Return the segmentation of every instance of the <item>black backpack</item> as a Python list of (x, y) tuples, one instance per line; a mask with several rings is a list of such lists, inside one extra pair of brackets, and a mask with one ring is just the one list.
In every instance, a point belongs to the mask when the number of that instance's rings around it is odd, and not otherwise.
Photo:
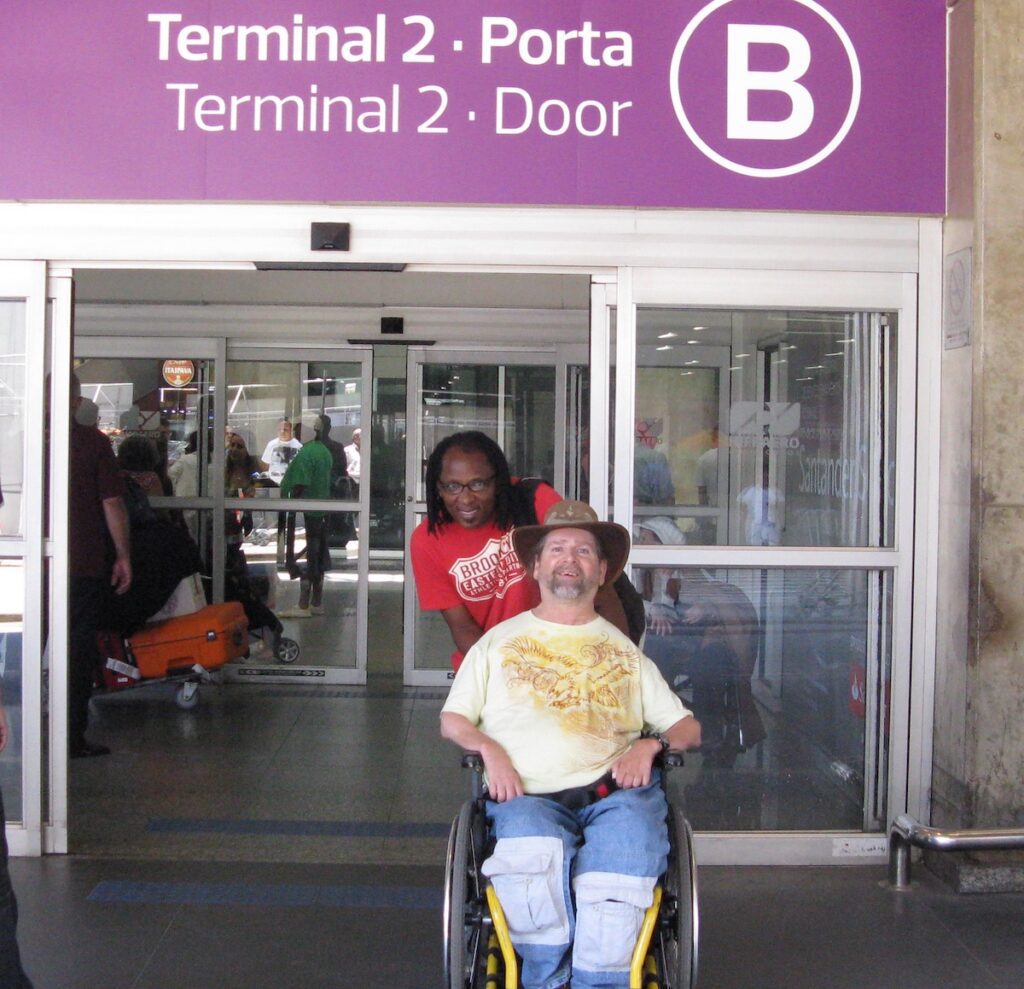
[[(625, 573), (621, 573), (612, 585), (625, 613), (629, 638), (638, 646), (646, 628), (646, 618), (643, 599)], [(511, 491), (512, 521), (514, 526), (541, 524), (536, 515), (535, 504), (535, 494), (538, 486), (542, 483), (550, 483), (539, 477), (527, 477), (513, 483)]]

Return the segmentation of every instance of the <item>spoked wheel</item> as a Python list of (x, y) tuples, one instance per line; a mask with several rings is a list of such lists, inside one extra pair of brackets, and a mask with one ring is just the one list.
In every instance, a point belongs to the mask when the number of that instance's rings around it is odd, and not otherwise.
[(446, 989), (475, 989), (483, 986), (486, 966), (488, 926), (485, 921), (484, 898), (479, 868), (483, 857), (483, 814), (476, 809), (473, 801), (467, 801), (453, 823), (449, 838), (446, 863), (444, 899), (444, 973)]
[(663, 903), (660, 915), (656, 950), (656, 959), (660, 977), (659, 989), (694, 989), (697, 983), (699, 918), (697, 879), (693, 835), (689, 824), (677, 808), (671, 807), (668, 822), (670, 833), (671, 852), (665, 877)]

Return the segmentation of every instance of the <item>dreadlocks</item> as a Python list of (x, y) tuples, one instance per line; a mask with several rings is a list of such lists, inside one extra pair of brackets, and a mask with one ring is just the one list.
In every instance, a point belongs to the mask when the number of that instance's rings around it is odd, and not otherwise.
[(508, 463), (501, 449), (495, 441), (480, 431), (466, 431), (451, 435), (440, 441), (433, 450), (427, 462), (425, 480), (428, 532), (433, 533), (439, 526), (453, 521), (445, 506), (438, 489), (444, 455), (453, 448), (468, 453), (480, 453), (487, 459), (494, 473), (495, 497), (495, 523), (501, 530), (507, 530), (512, 526), (511, 491), (511, 477)]

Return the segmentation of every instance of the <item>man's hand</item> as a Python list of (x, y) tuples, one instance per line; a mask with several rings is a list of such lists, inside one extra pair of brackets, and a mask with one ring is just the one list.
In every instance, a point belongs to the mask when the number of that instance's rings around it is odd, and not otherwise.
[(483, 761), (487, 776), (487, 786), (490, 797), (497, 802), (504, 802), (525, 794), (523, 783), (510, 758), (502, 746), (480, 730), (463, 715), (442, 711), (440, 718), (442, 736), (454, 742), (465, 750), (479, 752)]
[(487, 787), (490, 798), (496, 802), (504, 802), (525, 794), (521, 777), (515, 769), (508, 755), (500, 745), (492, 740), (479, 748), (487, 774)]
[(115, 548), (115, 560), (111, 575), (111, 585), (119, 596), (129, 589), (132, 579), (132, 573), (130, 559), (130, 526), (128, 514), (121, 496), (103, 499), (102, 505), (107, 526)]
[(131, 565), (129, 560), (118, 558), (113, 564), (111, 576), (111, 585), (117, 595), (121, 595), (127, 592), (131, 585), (132, 579)]
[(635, 788), (648, 785), (651, 781), (651, 773), (654, 760), (661, 750), (661, 744), (655, 739), (643, 737), (637, 739), (630, 747), (611, 767), (612, 778), (623, 789)]

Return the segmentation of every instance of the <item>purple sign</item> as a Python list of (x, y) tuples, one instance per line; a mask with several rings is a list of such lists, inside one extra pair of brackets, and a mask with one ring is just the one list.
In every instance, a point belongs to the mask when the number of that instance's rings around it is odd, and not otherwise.
[(655, 4), (602, 0), (552, 3), (548, 0), (350, 0), (172, 0), (158, 4), (136, 0), (37, 0), (4, 6), (0, 44), (5, 80), (0, 90), (0, 199), (442, 203), (724, 208), (941, 214), (945, 208), (945, 0), (662, 0)]

